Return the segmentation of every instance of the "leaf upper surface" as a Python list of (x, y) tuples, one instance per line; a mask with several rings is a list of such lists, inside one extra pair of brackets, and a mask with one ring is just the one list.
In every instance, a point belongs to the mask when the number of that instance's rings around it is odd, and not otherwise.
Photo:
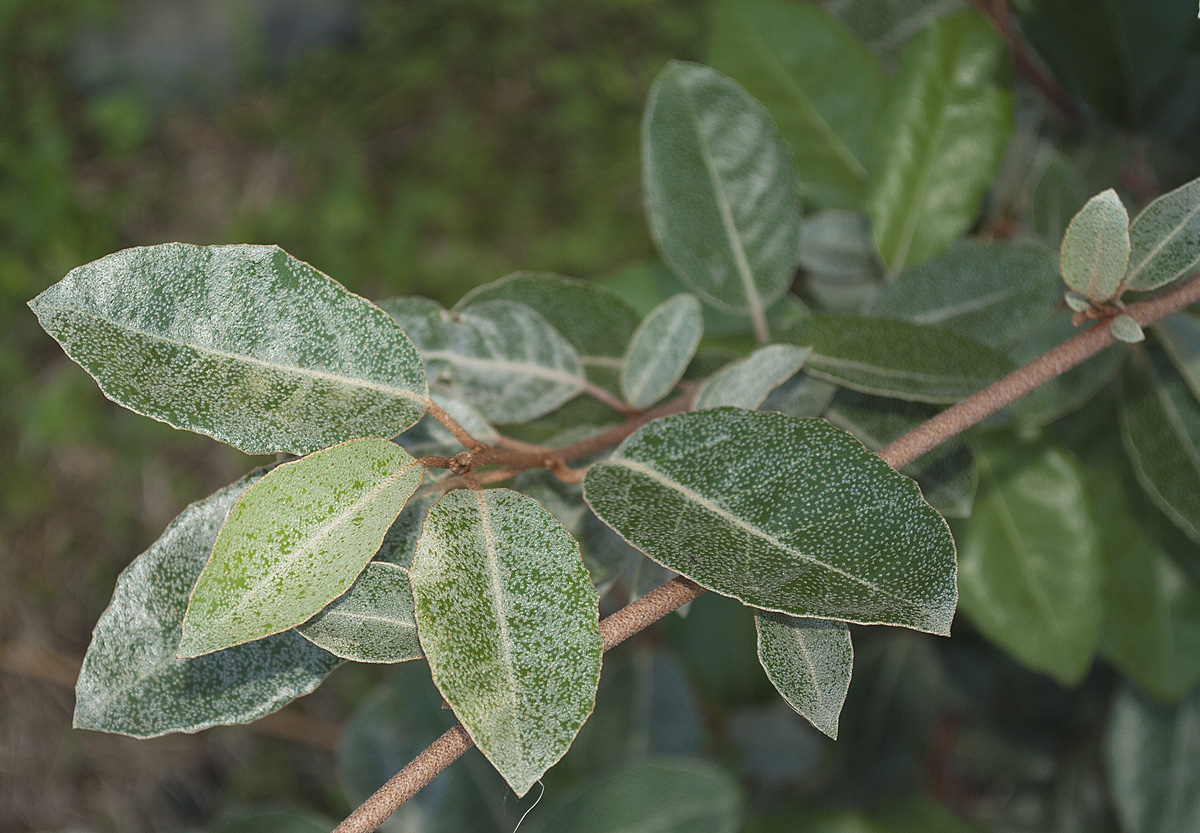
[(461, 490), (448, 493), (429, 512), (410, 571), (421, 643), (438, 687), (476, 744), (518, 795), (522, 795), (564, 754), (594, 706), (602, 649), (598, 628), (598, 599), (572, 536), (536, 500), (504, 488), (481, 491)]
[(817, 5), (790, 5), (775, 0), (727, 1), (716, 4), (711, 64), (742, 83), (770, 112), (793, 151), (801, 184), (815, 202), (824, 207), (855, 208), (860, 204), (866, 179), (868, 143), (871, 127), (884, 93), (885, 79), (876, 59), (831, 15)]
[(119, 577), (111, 603), (99, 619), (82, 666), (77, 688), (73, 726), (146, 738), (173, 732), (195, 732), (216, 725), (246, 723), (257, 719), (314, 690), (341, 660), (290, 632), (191, 660), (175, 656), (189, 594), (211, 551), (212, 545), (231, 507), (246, 488), (262, 476), (261, 470), (184, 509), (150, 548), (131, 563)]
[(457, 311), (490, 300), (508, 300), (526, 305), (542, 316), (576, 349), (588, 378), (615, 393), (619, 393), (619, 375), (626, 348), (641, 319), (636, 309), (615, 293), (596, 283), (549, 273), (516, 272), (497, 281), (473, 289), (454, 306)]
[(1015, 369), (1015, 364), (1004, 354), (958, 333), (928, 325), (921, 325), (899, 320), (828, 314), (818, 314), (801, 322), (782, 336), (786, 342), (814, 348), (806, 364), (806, 371), (862, 392), (908, 400), (937, 403), (958, 402)]
[(668, 394), (681, 379), (698, 346), (702, 334), (703, 322), (700, 302), (692, 295), (680, 294), (666, 300), (648, 314), (635, 333), (629, 344), (621, 375), (621, 386), (627, 402), (637, 410), (644, 410)]
[(1200, 266), (1200, 179), (1196, 179), (1153, 201), (1134, 220), (1129, 229), (1129, 235), (1132, 247), (1127, 284), (1129, 289), (1145, 291), (1165, 285), (1185, 276)]
[(1200, 402), (1200, 319), (1186, 311), (1169, 316), (1153, 327), (1154, 333), (1198, 402)]
[(1065, 685), (1078, 684), (1089, 668), (1100, 637), (1103, 618), (1103, 556), (1079, 464), (1063, 450), (1049, 445), (1022, 454), (1012, 452), (1012, 441), (977, 444), (981, 488), (959, 540), (959, 583), (962, 607), (983, 632), (1025, 664), (1046, 673)]
[(506, 300), (480, 301), (463, 310), (447, 311), (435, 302), (424, 298), (406, 297), (380, 301), (380, 305), (400, 323), (415, 342), (430, 375), (430, 384), (478, 409), (486, 419), (496, 423), (528, 422), (553, 410), (582, 391), (585, 376), (579, 356), (569, 342), (531, 307)]
[(709, 302), (725, 310), (762, 316), (764, 309), (788, 290), (796, 265), (799, 240), (800, 199), (792, 160), (767, 111), (730, 78), (701, 65), (673, 61), (658, 75), (648, 97), (642, 131), (643, 178), (650, 229), (664, 260), (687, 284)]
[(1063, 239), (1060, 257), (1062, 275), (1069, 288), (1094, 302), (1103, 303), (1118, 295), (1130, 262), (1130, 235), (1128, 214), (1116, 192), (1110, 188), (1089, 200), (1072, 220)]
[(385, 439), (365, 438), (344, 443), (280, 466), (261, 479), (238, 500), (215, 542), (212, 554), (193, 590), (179, 648), (180, 656), (195, 656), (278, 633), (308, 620), (348, 589), (381, 545), (384, 535), (422, 479), (424, 468), (399, 446)]
[(744, 360), (732, 363), (713, 376), (696, 394), (693, 404), (693, 410), (724, 406), (734, 406), (753, 410), (759, 407), (771, 392), (794, 376), (803, 365), (812, 350), (789, 345), (769, 345), (756, 351)]
[(901, 274), (872, 299), (866, 314), (943, 327), (995, 348), (1011, 345), (1051, 312), (1061, 296), (1057, 262), (1051, 252), (1043, 246), (1029, 243), (983, 243), (968, 241)]
[(585, 480), (585, 498), (598, 516), (649, 557), (705, 587), (755, 607), (802, 617), (838, 619), (866, 624), (892, 624), (946, 634), (956, 603), (954, 546), (945, 522), (921, 497), (915, 483), (897, 473), (848, 434), (818, 419), (798, 419), (775, 413), (721, 408), (666, 417), (646, 425), (624, 442), (608, 460), (591, 466)]
[(394, 435), (414, 424), (425, 411), (426, 380), (419, 356), (404, 332), (377, 307), (274, 246), (241, 245), (205, 247), (173, 243), (124, 250), (79, 267), (29, 303), (44, 328), (96, 379), (106, 396), (127, 408), (180, 428), (206, 434), (253, 454), (283, 451), (302, 454), (360, 436)]
[(800, 619), (779, 613), (756, 612), (759, 660), (772, 683), (792, 708), (825, 734), (836, 740), (838, 732), (838, 720), (850, 682), (853, 662), (853, 651), (849, 629), (845, 623), (818, 619)]
[(296, 628), (304, 638), (342, 658), (359, 662), (382, 663), (396, 663), (423, 657), (416, 632), (412, 594), (406, 570), (397, 565), (381, 561), (369, 562), (350, 588), (315, 616)]
[(1169, 359), (1155, 343), (1147, 343), (1144, 352), (1137, 352), (1124, 375), (1120, 410), (1123, 440), (1141, 484), (1158, 507), (1194, 541), (1200, 542), (1200, 407), (1182, 377), (1171, 367)]
[(962, 235), (975, 220), (983, 195), (997, 172), (1012, 129), (1012, 96), (997, 83), (1006, 57), (1003, 43), (983, 17), (972, 11), (931, 22), (904, 50), (899, 70), (892, 81), (875, 126), (866, 204), (882, 259), (894, 273), (943, 250)]

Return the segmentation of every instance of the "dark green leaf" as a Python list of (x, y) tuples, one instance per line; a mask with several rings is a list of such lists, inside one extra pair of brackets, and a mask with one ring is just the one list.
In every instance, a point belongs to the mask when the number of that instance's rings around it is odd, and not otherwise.
[(341, 660), (289, 632), (196, 659), (179, 659), (176, 653), (189, 594), (208, 557), (220, 527), (240, 494), (263, 474), (258, 471), (190, 507), (174, 520), (159, 539), (121, 574), (111, 603), (96, 625), (77, 684), (73, 726), (148, 738), (172, 732), (195, 732), (215, 725), (251, 722), (314, 690)]
[(350, 589), (311, 619), (297, 627), (297, 631), (308, 640), (342, 658), (359, 662), (394, 663), (421, 658), (422, 654), (416, 632), (412, 594), (406, 570), (396, 565), (376, 560), (367, 564)]
[(976, 447), (981, 486), (971, 516), (963, 525), (959, 540), (959, 586), (962, 609), (986, 635), (1028, 666), (1040, 670), (1066, 686), (1078, 683), (1089, 669), (1102, 629), (1104, 564), (1101, 544), (1078, 463), (1065, 451), (1053, 446), (1017, 446), (1011, 437), (980, 440)]
[(890, 67), (900, 58), (901, 51), (911, 38), (921, 32), (931, 20), (960, 11), (968, 5), (967, 0), (827, 0), (826, 7), (846, 24), (848, 28)]
[(1170, 532), (1152, 509), (1135, 513), (1115, 469), (1097, 469), (1088, 471), (1088, 485), (1101, 526), (1106, 567), (1105, 595), (1107, 608), (1104, 641), (1105, 653), (1122, 671), (1134, 679), (1143, 690), (1164, 701), (1178, 701), (1200, 682), (1200, 590), (1169, 556)]
[(830, 14), (816, 4), (788, 4), (775, 0), (724, 0), (716, 5), (711, 60), (714, 67), (729, 74), (767, 107), (794, 154), (802, 187), (813, 202), (824, 207), (856, 208), (861, 204), (867, 173), (866, 160), (871, 127), (884, 94), (885, 78), (874, 57)]
[(400, 323), (415, 342), (430, 375), (430, 384), (475, 407), (487, 419), (496, 423), (526, 422), (550, 412), (582, 391), (585, 380), (580, 358), (573, 347), (542, 316), (529, 307), (506, 300), (481, 301), (464, 310), (447, 311), (438, 304), (425, 298), (406, 297), (383, 300), (379, 304)]
[(547, 833), (569, 831), (573, 833), (734, 833), (740, 824), (742, 799), (737, 784), (720, 770), (705, 762), (686, 759), (664, 759), (636, 763), (605, 778), (594, 781), (575, 794), (554, 813), (542, 818), (535, 830)]
[(1136, 217), (1130, 229), (1132, 248), (1127, 285), (1129, 289), (1145, 291), (1165, 285), (1188, 275), (1200, 266), (1200, 179), (1196, 179), (1155, 200)]
[(1057, 263), (1052, 253), (1040, 245), (1029, 243), (983, 243), (968, 241), (903, 273), (872, 300), (866, 310), (869, 315), (901, 319), (920, 324), (930, 324), (954, 331), (987, 345), (997, 347), (1010, 346), (1051, 313), (1061, 294)]
[(860, 312), (883, 286), (878, 258), (869, 223), (864, 215), (848, 211), (830, 210), (807, 217), (801, 229), (800, 262), (807, 275), (806, 286), (808, 294), (824, 309), (829, 311), (855, 313)]
[(1043, 148), (1039, 168), (1034, 179), (1028, 208), (1029, 222), (1034, 233), (1049, 246), (1059, 247), (1071, 220), (1086, 202), (1087, 198), (1081, 178), (1067, 158), (1051, 146)]
[(494, 282), (474, 289), (455, 305), (455, 309), (461, 310), (487, 300), (508, 300), (526, 305), (541, 315), (576, 349), (588, 378), (615, 393), (619, 393), (619, 376), (626, 347), (640, 320), (640, 314), (617, 294), (595, 283), (549, 273), (517, 272)]
[(1157, 506), (1193, 540), (1200, 542), (1200, 407), (1184, 380), (1174, 369), (1164, 352), (1156, 344), (1148, 343), (1142, 352), (1136, 353), (1124, 376), (1121, 414), (1122, 436), (1140, 482)]
[(794, 275), (799, 241), (800, 200), (791, 157), (765, 109), (728, 77), (697, 64), (671, 62), (656, 79), (647, 102), (642, 134), (643, 176), (650, 228), (665, 262), (706, 301), (729, 311), (746, 313), (761, 324), (767, 306), (784, 295)]
[(668, 394), (681, 379), (700, 341), (703, 324), (700, 303), (693, 295), (680, 294), (666, 300), (649, 313), (637, 329), (628, 345), (621, 373), (621, 388), (627, 402), (636, 410), (645, 410)]
[(1089, 200), (1072, 220), (1063, 239), (1060, 256), (1061, 272), (1067, 287), (1095, 303), (1104, 303), (1119, 295), (1128, 269), (1131, 249), (1128, 214), (1116, 192), (1110, 188)]
[(258, 810), (235, 815), (212, 828), (211, 833), (327, 833), (333, 823), (325, 818), (306, 813), (278, 810)]
[[(839, 390), (824, 415), (831, 423), (852, 433), (870, 449), (877, 451), (934, 416), (939, 409), (925, 404), (877, 397), (846, 390)], [(943, 443), (900, 471), (918, 482), (926, 499), (941, 514), (948, 517), (966, 517), (970, 515), (978, 483), (973, 451), (964, 439), (957, 437)]]
[(1200, 829), (1200, 779), (1195, 775), (1200, 769), (1200, 695), (1194, 695), (1173, 709), (1154, 705), (1127, 688), (1115, 697), (1105, 742), (1112, 797), (1120, 820), (1126, 833), (1177, 833)]
[(818, 314), (790, 329), (781, 339), (797, 345), (814, 347), (805, 371), (862, 392), (908, 400), (938, 403), (956, 402), (974, 393), (1015, 369), (1015, 365), (1003, 354), (962, 335), (942, 328), (896, 320), (828, 314)]
[(601, 643), (598, 631), (598, 599), (572, 536), (536, 500), (506, 489), (451, 491), (434, 506), (427, 517), (410, 573), (420, 638), (437, 686), (479, 748), (520, 797), (565, 753), (593, 708), (600, 667)]
[(1181, 312), (1167, 317), (1156, 325), (1153, 330), (1175, 367), (1189, 387), (1196, 399), (1200, 403), (1200, 319), (1187, 312)]
[(947, 632), (955, 604), (954, 547), (944, 520), (926, 504), (912, 481), (898, 474), (851, 436), (820, 420), (799, 420), (779, 414), (722, 408), (667, 417), (648, 424), (624, 442), (608, 460), (591, 466), (585, 480), (585, 497), (598, 516), (649, 557), (706, 587), (758, 608), (797, 616), (900, 625), (940, 633)]
[(181, 428), (213, 436), (248, 453), (288, 452), (302, 454), (361, 436), (395, 435), (415, 423), (425, 411), (426, 381), (420, 358), (401, 329), (378, 308), (276, 247), (241, 245), (205, 247), (174, 243), (123, 250), (78, 268), (30, 302), (43, 327), (93, 376), (110, 399), (136, 412)]
[(178, 650), (180, 656), (197, 656), (278, 633), (306, 621), (347, 590), (381, 546), (384, 535), (422, 479), (424, 468), (399, 446), (385, 439), (365, 438), (344, 443), (280, 466), (265, 476), (238, 499), (215, 542), (212, 555), (193, 588)]
[(898, 73), (893, 79), (875, 128), (866, 206), (883, 259), (893, 274), (949, 247), (975, 221), (982, 197), (997, 172), (1012, 129), (1011, 95), (998, 85), (1005, 61), (1004, 44), (988, 23), (976, 12), (966, 12), (933, 22), (906, 47)]
[(825, 620), (796, 618), (781, 614), (758, 611), (756, 615), (759, 660), (773, 684), (790, 706), (823, 733), (836, 740), (838, 732), (838, 720), (850, 682), (853, 663), (853, 652), (849, 630), (845, 623)]

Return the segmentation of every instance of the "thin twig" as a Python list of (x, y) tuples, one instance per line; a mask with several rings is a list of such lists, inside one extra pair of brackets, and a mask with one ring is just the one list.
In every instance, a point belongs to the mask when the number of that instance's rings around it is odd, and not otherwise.
[[(931, 419), (879, 451), (879, 456), (894, 467), (901, 467), (1036, 388), (1096, 354), (1116, 341), (1103, 321), (1077, 335), (975, 395)], [(428, 748), (338, 826), (333, 833), (369, 833), (473, 744), (460, 724)], [(606, 650), (705, 592), (700, 586), (680, 576), (606, 618), (600, 625)], [(1200, 274), (1148, 299), (1128, 306), (1127, 313), (1144, 328), (1200, 300)], [(585, 448), (586, 456), (600, 449)]]
[(475, 438), (467, 431), (443, 409), (430, 398), (427, 402), (427, 412), (447, 429), (459, 442), (472, 451), (480, 451), (486, 448), (485, 444)]

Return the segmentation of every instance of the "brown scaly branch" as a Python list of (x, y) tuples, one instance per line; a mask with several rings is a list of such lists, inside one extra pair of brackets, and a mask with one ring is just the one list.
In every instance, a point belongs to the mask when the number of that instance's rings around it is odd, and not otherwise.
[[(925, 422), (881, 450), (878, 455), (894, 468), (902, 467), (1116, 342), (1104, 320), (1066, 341), (984, 389)], [(334, 833), (369, 833), (474, 744), (464, 728), (457, 723), (337, 826)], [(605, 651), (704, 593), (705, 589), (681, 576), (663, 585), (599, 623)], [(1196, 275), (1154, 296), (1128, 306), (1125, 312), (1145, 328), (1171, 314), (1200, 301), (1200, 275)], [(613, 445), (633, 432), (623, 433), (624, 425), (612, 430)], [(602, 449), (590, 446), (579, 457), (588, 456)], [(585, 442), (594, 444), (604, 434)]]
[(1080, 112), (1072, 97), (1042, 66), (1027, 50), (1014, 29), (1006, 0), (972, 0), (974, 6), (983, 13), (1005, 42), (1017, 70), (1023, 75), (1065, 116), (1072, 121), (1079, 120)]

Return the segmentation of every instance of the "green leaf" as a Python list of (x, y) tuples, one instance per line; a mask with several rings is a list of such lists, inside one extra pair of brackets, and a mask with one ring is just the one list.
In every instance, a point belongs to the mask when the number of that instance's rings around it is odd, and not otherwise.
[(761, 410), (776, 411), (795, 417), (813, 417), (821, 415), (825, 410), (838, 390), (837, 386), (801, 370), (797, 375), (770, 393), (760, 407)]
[(1200, 795), (1196, 774), (1200, 767), (1200, 695), (1194, 695), (1171, 710), (1151, 703), (1126, 688), (1114, 700), (1105, 741), (1106, 755), (1113, 802), (1124, 830), (1128, 833), (1174, 833), (1200, 829)]
[(348, 589), (381, 545), (384, 535), (422, 479), (424, 468), (398, 446), (384, 439), (366, 438), (340, 444), (276, 468), (247, 490), (231, 511), (192, 593), (178, 651), (181, 657), (194, 657), (284, 631), (311, 618)]
[(755, 409), (761, 405), (770, 392), (792, 378), (800, 369), (812, 350), (788, 345), (770, 345), (755, 351), (749, 358), (728, 365), (711, 379), (697, 392), (693, 405), (693, 410), (727, 406)]
[(986, 20), (973, 11), (932, 22), (907, 47), (876, 122), (866, 208), (882, 258), (893, 274), (947, 248), (975, 222), (982, 197), (998, 171), (1012, 128), (1012, 96), (997, 83), (1005, 64), (1005, 46)]
[(640, 321), (640, 314), (617, 294), (595, 283), (550, 273), (516, 272), (495, 282), (473, 289), (455, 305), (455, 310), (463, 310), (483, 301), (506, 300), (524, 304), (542, 316), (576, 349), (588, 378), (615, 393), (619, 393), (619, 377), (626, 348)]
[(876, 60), (838, 20), (816, 4), (791, 5), (775, 0), (724, 0), (716, 5), (711, 56), (712, 65), (744, 85), (748, 92), (765, 105), (793, 151), (802, 187), (814, 202), (824, 207), (855, 208), (861, 204), (867, 172), (867, 153), (871, 127), (884, 94), (885, 78)]
[(801, 619), (780, 614), (758, 611), (756, 615), (759, 659), (770, 680), (790, 706), (823, 733), (836, 740), (838, 731), (838, 720), (850, 682), (853, 663), (853, 652), (849, 629), (843, 622), (814, 619)]
[[(843, 389), (837, 392), (824, 416), (834, 425), (848, 431), (874, 452), (935, 416), (939, 409), (925, 404), (877, 397)], [(926, 499), (938, 512), (947, 517), (966, 517), (970, 515), (978, 483), (973, 450), (963, 438), (958, 437), (948, 440), (900, 470), (917, 481)]]
[(1105, 303), (1120, 294), (1129, 264), (1131, 250), (1128, 214), (1116, 192), (1111, 188), (1090, 199), (1072, 220), (1063, 239), (1060, 256), (1061, 272), (1068, 287), (1095, 303)]
[(669, 267), (705, 300), (726, 311), (747, 313), (757, 321), (764, 321), (766, 307), (786, 293), (796, 268), (799, 239), (800, 200), (791, 157), (765, 109), (729, 78), (701, 65), (673, 61), (657, 76), (647, 101), (642, 133), (643, 178), (649, 226), (659, 250)]
[(434, 301), (413, 296), (380, 301), (380, 306), (397, 319), (416, 344), (429, 373), (431, 385), (476, 408), (486, 419), (496, 423), (528, 422), (550, 412), (578, 394), (583, 388), (585, 377), (578, 353), (541, 315), (525, 305), (505, 300), (480, 301), (467, 309), (447, 311)]
[(806, 273), (806, 290), (818, 304), (827, 311), (855, 313), (860, 312), (883, 286), (878, 259), (869, 223), (864, 215), (847, 211), (829, 210), (807, 217), (801, 229), (800, 263)]
[(1046, 244), (1059, 247), (1071, 220), (1084, 205), (1087, 199), (1083, 184), (1079, 175), (1066, 157), (1051, 145), (1042, 148), (1040, 165), (1033, 183), (1028, 207), (1029, 223), (1034, 233)]
[(1117, 340), (1127, 343), (1138, 343), (1145, 340), (1145, 335), (1140, 325), (1130, 316), (1122, 314), (1111, 319), (1108, 325), (1111, 333)]
[(937, 403), (956, 402), (974, 393), (1016, 368), (1005, 355), (974, 340), (945, 329), (898, 320), (827, 314), (818, 314), (790, 329), (780, 340), (814, 349), (805, 366), (807, 372), (862, 392), (908, 400)]
[[(433, 417), (428, 414), (396, 440), (413, 456), (451, 456), (463, 450), (464, 445)], [(445, 411), (474, 438), (489, 445), (496, 443), (499, 436), (495, 428), (489, 424), (474, 407), (441, 393), (432, 393), (431, 400)]]
[(204, 565), (227, 514), (243, 491), (262, 476), (262, 469), (188, 507), (167, 528), (160, 538), (119, 576), (111, 603), (98, 621), (79, 676), (73, 726), (146, 738), (173, 732), (195, 732), (215, 725), (249, 723), (314, 690), (341, 660), (289, 632), (199, 658), (179, 659), (176, 653), (189, 594)]
[(360, 436), (396, 435), (416, 422), (425, 411), (426, 378), (419, 356), (401, 329), (378, 308), (276, 247), (243, 245), (204, 247), (174, 243), (123, 250), (78, 268), (29, 303), (43, 327), (96, 380), (107, 397), (129, 409), (180, 428), (206, 434), (252, 454), (283, 452), (302, 454)]
[(844, 620), (866, 624), (890, 624), (946, 634), (956, 604), (954, 546), (944, 520), (922, 499), (915, 483), (894, 471), (853, 437), (818, 419), (799, 420), (780, 414), (722, 408), (671, 416), (652, 422), (627, 439), (608, 460), (591, 466), (585, 478), (585, 498), (599, 517), (650, 558), (706, 587), (757, 608), (796, 616)]
[(1184, 380), (1172, 367), (1165, 353), (1153, 343), (1147, 343), (1143, 352), (1137, 352), (1124, 375), (1120, 414), (1123, 439), (1139, 481), (1156, 505), (1194, 541), (1200, 542), (1200, 407)]
[(1105, 559), (1106, 621), (1104, 631), (1104, 649), (1108, 658), (1150, 695), (1168, 702), (1178, 701), (1200, 683), (1200, 590), (1169, 555), (1171, 540), (1165, 521), (1159, 521), (1153, 509), (1137, 513), (1127, 498), (1117, 470), (1099, 468), (1088, 472), (1088, 485), (1101, 527)]
[(968, 241), (903, 273), (872, 300), (866, 311), (869, 315), (900, 319), (919, 324), (931, 324), (956, 332), (992, 347), (1009, 347), (1050, 313), (1059, 300), (1061, 289), (1058, 278), (1058, 265), (1052, 253), (1041, 245), (1029, 243), (984, 243)]
[(442, 498), (428, 514), (410, 573), (420, 639), (438, 688), (483, 753), (520, 797), (563, 755), (592, 710), (598, 681), (602, 646), (598, 630), (598, 598), (580, 558), (578, 546), (561, 524), (533, 499), (506, 489), (454, 491)]
[(394, 564), (407, 570), (411, 563), (421, 531), (422, 526), (430, 508), (441, 497), (445, 490), (437, 478), (427, 476), (426, 480), (410, 497), (397, 517), (388, 530), (378, 551), (375, 556), (375, 560)]
[(1181, 312), (1167, 317), (1154, 326), (1153, 331), (1177, 370), (1184, 380), (1196, 399), (1200, 403), (1200, 319), (1186, 312)]
[(295, 628), (303, 637), (341, 658), (360, 662), (381, 663), (396, 663), (423, 657), (416, 632), (412, 594), (406, 570), (399, 566), (381, 561), (374, 561), (367, 564), (350, 589), (315, 616)]
[(741, 821), (742, 797), (737, 783), (722, 771), (704, 761), (684, 759), (664, 759), (636, 763), (606, 777), (593, 781), (576, 793), (552, 814), (542, 817), (534, 831), (584, 833), (735, 833)]
[(666, 300), (649, 313), (639, 326), (628, 346), (621, 374), (621, 387), (626, 400), (635, 410), (644, 410), (666, 396), (681, 379), (700, 341), (703, 325), (700, 302), (689, 294), (680, 294)]
[(979, 441), (976, 450), (981, 485), (972, 514), (959, 533), (959, 585), (962, 609), (985, 635), (1026, 665), (1043, 672), (1064, 685), (1076, 685), (1087, 673), (1102, 632), (1104, 557), (1079, 465), (1065, 450), (1049, 445), (1020, 447), (1008, 436)]
[(890, 67), (899, 60), (902, 48), (932, 20), (957, 12), (968, 6), (967, 0), (828, 0), (827, 6), (855, 35)]

